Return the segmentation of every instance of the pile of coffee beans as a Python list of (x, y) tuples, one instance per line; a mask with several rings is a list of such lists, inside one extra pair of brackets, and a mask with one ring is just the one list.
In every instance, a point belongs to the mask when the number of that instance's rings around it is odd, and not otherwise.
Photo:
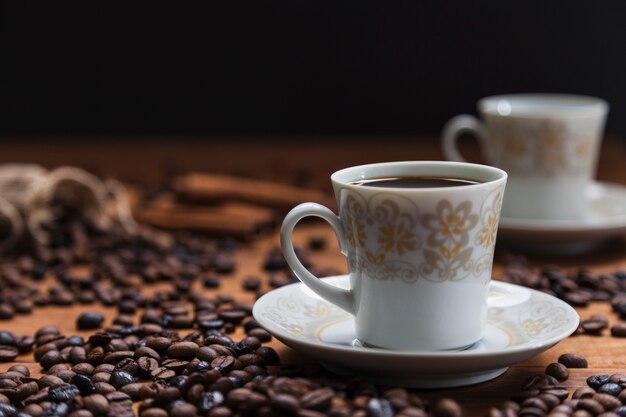
[[(507, 282), (538, 290), (559, 298), (574, 307), (585, 307), (591, 302), (601, 302), (610, 303), (613, 310), (621, 320), (626, 320), (626, 271), (620, 269), (609, 273), (593, 274), (587, 269), (581, 268), (571, 272), (566, 272), (554, 265), (547, 265), (539, 269), (530, 267), (526, 259), (521, 256), (508, 256), (504, 258), (505, 273), (497, 279)], [(583, 319), (577, 332), (595, 336), (602, 335), (609, 326), (608, 318), (600, 314)], [(626, 337), (626, 321), (617, 323), (610, 327), (610, 334), (615, 337)]]
[(489, 410), (488, 417), (510, 417), (517, 416), (540, 417), (591, 417), (595, 416), (608, 417), (620, 417), (626, 415), (626, 375), (618, 373), (610, 375), (591, 375), (586, 380), (587, 386), (575, 390), (570, 397), (567, 387), (561, 383), (568, 378), (568, 368), (587, 368), (587, 360), (580, 355), (569, 353), (560, 356), (558, 363), (550, 364), (546, 369), (545, 375), (539, 375), (529, 378), (523, 385), (519, 394), (499, 407), (494, 407)]
[[(190, 234), (177, 235), (173, 241), (145, 228), (132, 237), (117, 229), (101, 231), (67, 207), (55, 207), (57, 219), (49, 231), (52, 238), (48, 245), (28, 240), (0, 261), (0, 320), (29, 313), (39, 306), (87, 304), (91, 310), (71, 319), (83, 336), (63, 334), (56, 327), (43, 327), (32, 335), (17, 335), (0, 330), (0, 362), (12, 362), (22, 354), (31, 353), (45, 376), (33, 378), (25, 365), (13, 365), (0, 374), (0, 416), (114, 417), (228, 416), (369, 417), (463, 417), (465, 413), (454, 399), (444, 398), (430, 402), (403, 388), (379, 387), (360, 380), (334, 377), (321, 370), (282, 364), (276, 351), (266, 344), (273, 339), (251, 316), (252, 305), (236, 299), (232, 294), (194, 291), (194, 283), (212, 291), (237, 270), (234, 255), (240, 244), (232, 239), (216, 239)], [(569, 353), (547, 367), (545, 374), (527, 381), (519, 395), (489, 412), (489, 417), (553, 417), (626, 416), (620, 408), (626, 378), (619, 374), (590, 377), (588, 390), (574, 393), (571, 399), (562, 382), (568, 379), (570, 367), (587, 367), (586, 359)], [(584, 270), (569, 275), (552, 266), (537, 272), (518, 260), (509, 261), (504, 280), (549, 292), (576, 306), (595, 300), (613, 302), (615, 311), (626, 319), (626, 273), (593, 276)], [(267, 253), (260, 268), (267, 276), (249, 275), (241, 279), (241, 291), (259, 297), (266, 288), (275, 288), (296, 281), (278, 248)], [(581, 323), (582, 332), (600, 335), (608, 326), (608, 319), (594, 315)], [(301, 262), (321, 276), (340, 273), (334, 270), (316, 271), (303, 250), (296, 251)], [(117, 308), (112, 323), (106, 323), (95, 303)], [(312, 251), (324, 250), (327, 242), (317, 235), (306, 246)], [(613, 336), (626, 337), (626, 324), (611, 327)], [(161, 284), (158, 291), (140, 292), (153, 284)], [(77, 265), (89, 273), (73, 273)]]

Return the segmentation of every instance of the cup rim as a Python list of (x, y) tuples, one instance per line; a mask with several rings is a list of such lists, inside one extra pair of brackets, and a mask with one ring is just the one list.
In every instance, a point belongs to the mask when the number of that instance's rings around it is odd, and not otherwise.
[[(397, 161), (373, 163), (347, 167), (334, 172), (331, 176), (331, 182), (336, 185), (362, 190), (365, 188), (353, 182), (367, 179), (384, 178), (405, 175), (401, 172), (414, 167), (426, 169), (431, 175), (471, 179), (478, 183), (451, 188), (460, 188), (464, 190), (478, 190), (489, 187), (493, 184), (507, 179), (507, 173), (503, 170), (492, 166), (466, 162), (440, 161), (431, 160), (427, 161)], [(439, 192), (443, 190), (452, 191), (450, 187), (414, 188), (403, 188), (368, 186), (366, 190), (379, 191), (391, 191), (401, 193), (420, 193)], [(365, 175), (369, 172), (378, 172), (383, 170), (390, 173), (382, 175)], [(474, 177), (471, 173), (475, 173), (479, 177)], [(464, 172), (468, 176), (463, 176)]]
[[(608, 111), (610, 106), (608, 102), (601, 98), (592, 96), (571, 94), (543, 93), (520, 93), (516, 94), (507, 94), (488, 96), (480, 99), (477, 104), (478, 111), (481, 113), (501, 117), (531, 119), (578, 118), (604, 116)], [(544, 110), (536, 110), (517, 113), (511, 110), (510, 104), (502, 110), (498, 102), (512, 101), (519, 100), (534, 101), (544, 106)], [(546, 111), (545, 108), (552, 108)]]

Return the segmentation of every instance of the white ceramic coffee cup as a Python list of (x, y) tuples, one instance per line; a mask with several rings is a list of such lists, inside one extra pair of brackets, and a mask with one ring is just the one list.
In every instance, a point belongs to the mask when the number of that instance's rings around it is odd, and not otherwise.
[(461, 133), (472, 133), (477, 139), (486, 163), (504, 169), (509, 175), (502, 211), (502, 217), (549, 220), (575, 220), (585, 218), (588, 209), (585, 190), (590, 181), (594, 178), (602, 135), (608, 108), (606, 101), (593, 97), (570, 95), (542, 94), (515, 94), (482, 98), (477, 105), (482, 121), (470, 115), (459, 115), (450, 120), (443, 129), (442, 138), (443, 152), (447, 159), (454, 161), (465, 161), (457, 147), (457, 140)]
[[(321, 297), (354, 315), (357, 335), (360, 341), (370, 346), (392, 349), (425, 351), (457, 349), (471, 345), (482, 338), (486, 319), (486, 302), (501, 203), (507, 176), (506, 172), (493, 167), (475, 164), (439, 161), (381, 163), (352, 167), (335, 172), (331, 177), (339, 212), (338, 216), (327, 208), (315, 203), (304, 203), (291, 210), (284, 219), (281, 231), (281, 245), (286, 260), (298, 278)], [(329, 222), (335, 230), (342, 253), (347, 257), (351, 289), (344, 290), (321, 281), (305, 268), (298, 259), (293, 248), (292, 233), (297, 222), (306, 216), (318, 216)], [(477, 181), (476, 184), (442, 188), (387, 188), (357, 185), (358, 180), (408, 176), (467, 179)]]

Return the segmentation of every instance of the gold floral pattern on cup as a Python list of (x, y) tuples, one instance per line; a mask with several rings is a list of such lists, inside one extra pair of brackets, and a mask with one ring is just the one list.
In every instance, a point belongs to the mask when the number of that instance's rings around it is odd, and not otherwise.
[[(478, 209), (468, 200), (453, 204), (448, 198), (438, 201), (433, 212), (422, 212), (415, 203), (396, 194), (382, 192), (374, 195), (367, 200), (345, 188), (342, 192), (347, 195), (340, 210), (346, 233), (348, 248), (348, 260), (351, 271), (363, 274), (372, 278), (382, 280), (400, 279), (409, 283), (415, 282), (420, 278), (438, 282), (462, 280), (471, 276), (479, 276), (490, 265), (492, 260), (503, 193), (493, 191)], [(483, 248), (484, 254), (476, 253), (476, 246)], [(414, 260), (422, 258), (416, 268)], [(413, 257), (409, 261), (406, 256)]]
[(583, 125), (575, 129), (571, 122), (548, 119), (531, 121), (523, 119), (519, 120), (488, 116), (489, 122), (487, 126), (487, 139), (490, 149), (490, 160), (510, 173), (526, 173), (533, 172), (551, 176), (572, 172), (576, 172), (582, 169), (589, 169), (594, 159), (589, 156), (596, 151), (593, 145), (593, 133)]

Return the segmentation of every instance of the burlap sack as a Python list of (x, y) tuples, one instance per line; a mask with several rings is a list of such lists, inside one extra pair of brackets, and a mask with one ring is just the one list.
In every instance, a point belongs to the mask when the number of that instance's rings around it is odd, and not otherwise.
[[(137, 225), (132, 217), (125, 188), (116, 181), (109, 182), (109, 187), (95, 176), (75, 167), (60, 167), (50, 171), (38, 165), (26, 164), (2, 164), (0, 168), (0, 195), (6, 204), (0, 206), (0, 229), (6, 233), (0, 236), (0, 243), (5, 247), (19, 239), (24, 231), (28, 232), (33, 238), (42, 243), (46, 243), (49, 239), (48, 233), (43, 226), (54, 220), (51, 208), (54, 203), (61, 203), (78, 209), (84, 217), (100, 228), (106, 230), (115, 225), (119, 225), (128, 233), (136, 233)], [(14, 217), (19, 212), (18, 220)], [(24, 220), (21, 225), (19, 220)]]

